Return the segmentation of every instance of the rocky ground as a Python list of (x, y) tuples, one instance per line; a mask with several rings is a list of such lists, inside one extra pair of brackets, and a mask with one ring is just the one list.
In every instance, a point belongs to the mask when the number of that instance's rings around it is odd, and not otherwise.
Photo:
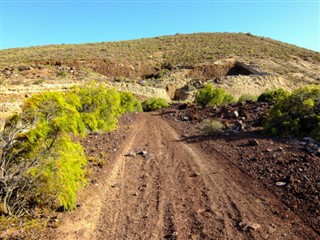
[[(212, 108), (200, 109), (194, 106), (178, 105), (165, 110), (161, 113), (148, 113), (128, 115), (124, 117), (117, 131), (100, 135), (91, 135), (83, 141), (94, 174), (90, 175), (90, 184), (81, 194), (79, 200), (79, 209), (75, 212), (57, 214), (58, 228), (49, 228), (44, 238), (51, 239), (319, 239), (319, 160), (318, 149), (311, 139), (292, 140), (271, 138), (261, 135), (261, 120), (269, 106), (265, 104), (247, 103), (224, 107), (214, 110)], [(207, 135), (200, 131), (199, 126), (205, 118), (221, 120), (226, 128), (216, 135)]]
[[(203, 150), (208, 153), (222, 153), (231, 164), (240, 169), (244, 173), (252, 177), (253, 181), (257, 181), (273, 193), (289, 208), (295, 212), (319, 233), (320, 229), (320, 178), (319, 174), (320, 170), (320, 144), (309, 138), (297, 139), (272, 138), (264, 135), (261, 131), (261, 124), (269, 107), (267, 103), (258, 103), (248, 102), (246, 103), (239, 103), (232, 106), (218, 108), (218, 109), (209, 108), (203, 109), (193, 106), (181, 105), (171, 109), (165, 116), (181, 133), (184, 137), (184, 141), (189, 142), (198, 142)], [(225, 126), (223, 131), (215, 135), (208, 135), (200, 131), (201, 122), (205, 119), (213, 119), (221, 121)]]

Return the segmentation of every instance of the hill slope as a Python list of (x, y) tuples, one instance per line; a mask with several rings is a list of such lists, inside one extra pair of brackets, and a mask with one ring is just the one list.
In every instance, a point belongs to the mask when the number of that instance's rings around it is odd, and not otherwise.
[[(140, 92), (140, 86), (165, 89), (170, 97), (182, 100), (189, 99), (193, 95), (185, 92), (192, 91), (202, 83), (210, 81), (226, 89), (237, 97), (245, 93), (258, 94), (266, 89), (280, 87), (291, 89), (307, 84), (320, 84), (320, 53), (287, 44), (267, 38), (240, 33), (200, 33), (196, 34), (177, 34), (173, 36), (167, 36), (127, 41), (80, 44), (81, 45), (54, 45), (2, 50), (0, 61), (0, 99), (14, 99), (13, 105), (19, 103), (15, 100), (21, 92), (34, 92), (31, 88), (41, 89), (51, 88), (51, 84), (79, 83), (92, 79), (109, 82), (120, 90), (134, 89), (139, 85), (136, 92)], [(156, 89), (146, 89), (147, 94), (164, 95)], [(8, 92), (10, 86), (11, 96), (3, 94)], [(253, 69), (249, 73), (242, 75), (248, 69)], [(18, 95), (14, 89), (20, 89)], [(247, 69), (242, 69), (243, 65)]]

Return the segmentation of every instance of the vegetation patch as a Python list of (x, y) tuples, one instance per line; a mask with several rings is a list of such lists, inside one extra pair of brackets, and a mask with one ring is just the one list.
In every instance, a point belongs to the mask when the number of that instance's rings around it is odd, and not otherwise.
[(141, 103), (129, 93), (120, 93), (101, 84), (92, 81), (81, 87), (75, 87), (72, 91), (63, 93), (59, 92), (48, 92), (35, 95), (25, 100), (21, 114), (13, 116), (6, 121), (4, 129), (0, 134), (0, 216), (15, 216), (32, 215), (35, 208), (42, 209), (61, 207), (66, 210), (76, 208), (77, 193), (86, 183), (86, 170), (87, 160), (82, 146), (72, 136), (84, 136), (88, 133), (94, 131), (107, 131), (112, 130), (116, 127), (119, 116), (126, 112), (141, 111)]
[(301, 88), (294, 91), (290, 94), (286, 94), (277, 100), (277, 101), (273, 107), (270, 111), (266, 121), (265, 120), (264, 129), (265, 132), (273, 135), (288, 136), (298, 137), (305, 136), (309, 136), (314, 138), (320, 142), (320, 85), (314, 85)]
[(205, 134), (216, 134), (222, 130), (223, 126), (223, 125), (220, 121), (216, 120), (211, 120), (207, 119), (203, 121), (200, 126), (200, 130)]
[(250, 94), (244, 94), (243, 96), (242, 94), (238, 100), (238, 102), (254, 101), (257, 101), (257, 96)]
[(210, 106), (218, 106), (224, 103), (231, 103), (235, 101), (235, 99), (223, 89), (219, 88), (215, 88), (212, 84), (206, 84), (203, 89), (200, 90), (195, 93), (195, 102), (199, 105), (203, 107)]
[(284, 96), (288, 95), (289, 93), (289, 92), (283, 89), (274, 89), (272, 90), (268, 90), (260, 95), (257, 100), (257, 101), (261, 102), (274, 103), (279, 99)]
[(160, 98), (150, 98), (146, 100), (142, 103), (142, 105), (143, 111), (147, 111), (145, 112), (159, 110), (161, 109), (169, 106), (168, 102), (164, 99)]

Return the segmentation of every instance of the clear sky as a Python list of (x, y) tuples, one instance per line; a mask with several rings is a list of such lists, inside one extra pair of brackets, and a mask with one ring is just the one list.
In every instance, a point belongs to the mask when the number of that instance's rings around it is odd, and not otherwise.
[(1, 49), (51, 44), (101, 42), (136, 39), (181, 33), (208, 32), (249, 32), (255, 35), (268, 37), (320, 52), (320, 0), (289, 0), (233, 0), (181, 1), (160, 0), (156, 1), (140, 0), (115, 1), (101, 0), (96, 1), (54, 0), (1, 0), (1, 30), (0, 45)]

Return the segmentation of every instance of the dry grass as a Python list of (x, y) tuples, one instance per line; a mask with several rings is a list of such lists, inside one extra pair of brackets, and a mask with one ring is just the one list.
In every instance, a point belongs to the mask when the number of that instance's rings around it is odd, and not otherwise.
[(266, 38), (254, 36), (250, 34), (236, 33), (201, 33), (197, 34), (180, 34), (173, 36), (167, 36), (127, 41), (113, 42), (92, 43), (77, 45), (52, 45), (36, 47), (1, 50), (0, 68), (20, 64), (31, 64), (37, 62), (44, 64), (48, 62), (52, 63), (62, 61), (69, 61), (76, 60), (78, 61), (99, 60), (129, 63), (148, 63), (156, 66), (167, 65), (192, 65), (201, 62), (213, 61), (219, 59), (229, 56), (236, 55), (247, 59), (254, 58), (266, 59), (267, 58), (273, 58), (285, 60), (290, 59), (294, 56), (316, 62), (320, 62), (320, 53), (315, 52)]

